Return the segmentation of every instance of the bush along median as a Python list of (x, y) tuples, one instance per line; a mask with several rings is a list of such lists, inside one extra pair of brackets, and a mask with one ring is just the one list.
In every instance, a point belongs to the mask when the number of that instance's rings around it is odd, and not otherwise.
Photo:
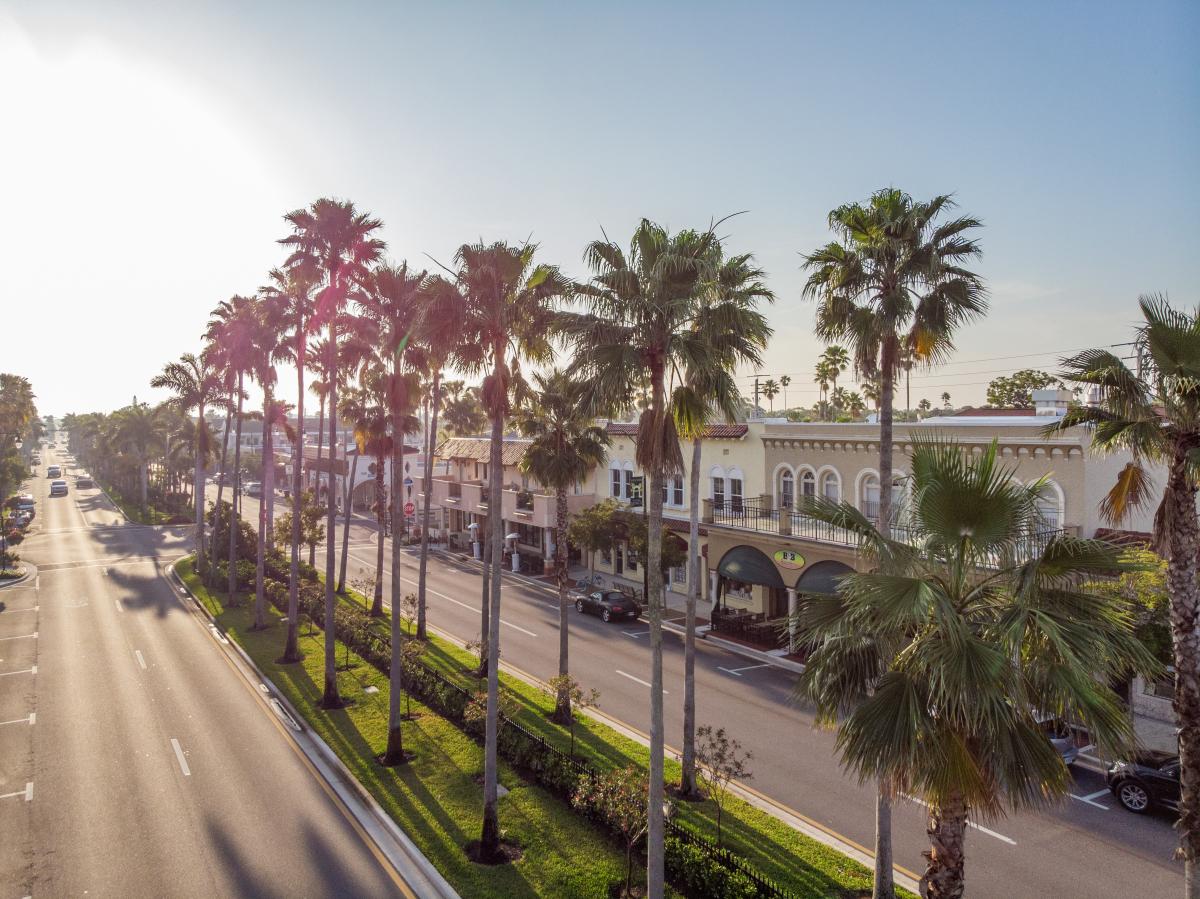
[[(871, 874), (860, 865), (737, 798), (725, 800), (722, 847), (715, 842), (715, 802), (678, 802), (669, 829), (666, 865), (670, 882), (685, 896), (869, 896)], [(587, 716), (577, 716), (579, 756), (567, 751), (571, 733), (548, 720), (554, 701), (547, 693), (506, 674), (503, 679), (512, 709), (501, 724), (499, 752), (525, 779), (561, 799), (565, 809), (571, 802), (594, 825), (619, 842), (618, 827), (598, 809), (578, 800), (581, 784), (618, 767), (647, 765), (646, 748)], [(483, 729), (472, 720), (470, 709), (478, 684), (474, 677), (474, 656), (436, 637), (403, 653), (405, 686), (421, 704), (474, 739), (481, 739)], [(390, 635), (386, 622), (368, 617), (361, 597), (346, 595), (336, 609), (337, 634), (348, 657), (357, 657), (385, 676), (390, 668)], [(315, 572), (307, 568), (301, 592), (301, 618), (319, 629), (324, 618), (323, 589)], [(287, 586), (270, 574), (285, 576), (282, 557), (268, 563), (267, 597), (282, 612), (286, 611)], [(252, 565), (238, 564), (246, 590), (252, 587)], [(464, 825), (468, 834), (477, 829), (477, 818)]]

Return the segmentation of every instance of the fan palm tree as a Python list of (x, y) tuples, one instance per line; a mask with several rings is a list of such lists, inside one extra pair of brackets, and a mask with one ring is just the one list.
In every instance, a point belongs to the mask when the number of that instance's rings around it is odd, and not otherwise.
[[(385, 245), (375, 234), (382, 226), (381, 221), (357, 210), (352, 202), (321, 198), (304, 209), (294, 210), (285, 216), (293, 231), (278, 242), (294, 249), (286, 264), (290, 266), (302, 262), (319, 270), (323, 276), (323, 287), (318, 294), (314, 326), (325, 325), (328, 330), (327, 371), (331, 453), (337, 446), (337, 386), (340, 313), (353, 283), (381, 254)], [(336, 678), (335, 576), (336, 506), (333, 488), (327, 495), (327, 531), (325, 601), (325, 680), (322, 707), (328, 709), (343, 707)]]
[(865, 411), (866, 405), (864, 398), (858, 391), (851, 391), (846, 394), (845, 401), (845, 407), (846, 411), (856, 418), (861, 417)]
[(779, 394), (780, 390), (779, 384), (774, 379), (768, 378), (761, 386), (760, 390), (763, 396), (768, 399), (770, 412), (773, 412), (773, 400)]
[(826, 348), (820, 359), (826, 364), (832, 390), (837, 390), (837, 378), (849, 367), (849, 357), (846, 349), (838, 345), (831, 345)]
[(227, 589), (228, 601), (231, 606), (238, 606), (236, 541), (238, 532), (237, 512), (241, 483), (240, 463), (241, 459), (241, 436), (243, 417), (244, 379), (255, 359), (256, 310), (252, 299), (235, 294), (230, 300), (221, 302), (212, 312), (206, 333), (207, 339), (221, 347), (221, 355), (234, 383), (236, 409), (234, 419), (235, 438), (234, 443), (234, 469), (231, 496), (231, 511), (227, 562), (228, 576)]
[(790, 376), (785, 374), (780, 376), (779, 381), (783, 396), (783, 404), (785, 412), (789, 408), (787, 398), (787, 389), (791, 382)]
[(392, 656), (388, 738), (383, 760), (386, 765), (402, 764), (406, 758), (402, 741), (400, 697), (403, 685), (400, 653), (403, 640), (403, 630), (400, 613), (402, 599), (400, 537), (403, 523), (403, 459), (404, 437), (418, 429), (414, 413), (419, 401), (419, 368), (425, 361), (421, 344), (426, 286), (429, 280), (426, 271), (410, 272), (406, 262), (396, 266), (381, 264), (361, 277), (355, 299), (367, 328), (369, 350), (363, 356), (380, 377), (378, 385), (390, 430), (391, 481), (390, 485), (392, 538), (391, 549), (391, 645)]
[(145, 512), (148, 507), (148, 492), (149, 468), (152, 456), (161, 445), (164, 437), (164, 420), (161, 412), (145, 403), (136, 402), (119, 410), (113, 415), (112, 426), (113, 443), (122, 451), (129, 454), (136, 465), (141, 509)]
[(446, 382), (447, 399), (445, 411), (445, 426), (451, 434), (462, 436), (478, 434), (488, 422), (479, 397), (479, 390), (475, 387), (466, 387), (463, 381)]
[(849, 503), (803, 496), (800, 511), (858, 535), (862, 552), (879, 566), (871, 572), (844, 575), (835, 595), (810, 597), (801, 616), (803, 638), (814, 646), (798, 685), (800, 695), (816, 704), (819, 722), (838, 728), (837, 744), (843, 764), (863, 778), (882, 780), (928, 805), (930, 846), (921, 886), (922, 896), (959, 899), (965, 889), (965, 843), (969, 816), (1040, 804), (1067, 793), (1072, 779), (1038, 724), (1039, 709), (1080, 723), (1107, 753), (1128, 750), (1133, 744), (1132, 724), (1111, 684), (1128, 671), (1152, 672), (1156, 662), (1135, 634), (1126, 600), (1089, 593), (1086, 583), (1097, 574), (1137, 569), (1112, 544), (1066, 537), (1037, 542), (1039, 482), (1021, 486), (997, 460), (997, 443), (977, 458), (953, 442), (917, 442), (912, 458), (911, 530), (902, 544)]
[[(375, 489), (375, 510), (377, 523), (377, 553), (373, 595), (370, 613), (372, 617), (382, 617), (384, 613), (383, 602), (383, 576), (385, 524), (388, 508), (387, 488), (385, 484), (385, 471), (388, 459), (392, 456), (393, 439), (389, 431), (389, 418), (383, 393), (385, 372), (368, 369), (361, 374), (365, 403), (352, 405), (346, 400), (343, 404), (343, 417), (352, 424), (355, 442), (358, 452), (373, 457)], [(394, 596), (392, 603), (394, 609), (398, 605)]]
[(1196, 505), (1200, 451), (1200, 310), (1181, 311), (1171, 307), (1165, 296), (1149, 295), (1138, 298), (1144, 322), (1135, 333), (1135, 352), (1139, 362), (1136, 373), (1111, 351), (1096, 348), (1063, 360), (1061, 377), (1074, 383), (1095, 385), (1102, 391), (1099, 406), (1072, 406), (1060, 421), (1046, 430), (1051, 433), (1080, 425), (1092, 428), (1092, 447), (1101, 452), (1123, 451), (1133, 454), (1099, 508), (1103, 516), (1114, 525), (1124, 521), (1134, 512), (1152, 502), (1155, 494), (1148, 469), (1151, 465), (1166, 466), (1166, 484), (1153, 521), (1154, 549), (1168, 560), (1167, 590), (1169, 595), (1176, 684), (1173, 703), (1178, 723), (1182, 783), (1178, 825), (1185, 868), (1186, 893), (1190, 898), (1200, 893), (1200, 738), (1200, 592), (1197, 586), (1197, 554), (1200, 549), (1200, 528)]
[(941, 398), (944, 408), (949, 409), (951, 408), (951, 396), (949, 392), (944, 392), (941, 394)]
[(480, 845), (480, 857), (494, 858), (499, 849), (500, 835), (497, 802), (497, 748), (499, 697), (501, 570), (504, 542), (504, 525), (501, 510), (503, 463), (503, 434), (512, 396), (523, 386), (521, 367), (524, 360), (539, 364), (549, 361), (552, 353), (549, 334), (552, 317), (550, 301), (568, 295), (571, 287), (554, 266), (535, 264), (536, 244), (516, 246), (500, 242), (490, 244), (463, 244), (456, 254), (455, 284), (465, 299), (464, 343), (478, 348), (479, 354), (468, 366), (468, 370), (486, 371), (481, 396), (492, 426), (488, 469), (490, 505), (489, 517), (491, 557), (487, 642), (487, 714), (485, 727), (484, 806)]
[(828, 408), (826, 404), (828, 391), (830, 386), (831, 376), (831, 370), (827, 361), (822, 358), (818, 362), (814, 370), (814, 375), (819, 391), (818, 407), (822, 410), (822, 419), (825, 414), (824, 410)]
[(684, 671), (684, 730), (680, 792), (684, 797), (697, 795), (695, 689), (695, 643), (697, 607), (703, 587), (703, 565), (699, 534), (702, 442), (704, 428), (712, 418), (736, 421), (744, 403), (731, 374), (741, 363), (760, 364), (762, 352), (772, 331), (755, 307), (760, 302), (774, 302), (774, 294), (765, 286), (765, 273), (755, 265), (749, 253), (721, 260), (718, 250), (715, 276), (703, 291), (691, 326), (709, 346), (709, 352), (686, 362), (681, 371), (681, 385), (673, 392), (672, 405), (679, 434), (692, 440), (692, 456), (689, 474), (689, 588), (685, 612)]
[(170, 402), (185, 415), (195, 409), (197, 425), (193, 433), (194, 442), (193, 449), (195, 467), (193, 497), (196, 527), (197, 571), (205, 571), (204, 539), (205, 535), (204, 502), (205, 480), (204, 476), (205, 462), (210, 452), (207, 429), (205, 425), (205, 410), (220, 403), (225, 394), (223, 382), (211, 361), (203, 352), (200, 356), (188, 353), (181, 356), (179, 361), (166, 364), (162, 372), (151, 380), (151, 387), (169, 389), (175, 395)]
[(648, 384), (650, 404), (641, 414), (636, 441), (636, 461), (648, 478), (647, 596), (651, 649), (651, 706), (647, 849), (647, 885), (651, 899), (661, 899), (664, 887), (664, 747), (662, 641), (663, 580), (661, 567), (663, 487), (667, 477), (676, 475), (683, 467), (678, 435), (667, 392), (668, 377), (712, 350), (694, 328), (698, 297), (713, 278), (718, 240), (713, 232), (682, 231), (674, 235), (644, 218), (634, 232), (628, 254), (617, 244), (606, 239), (592, 242), (585, 250), (585, 260), (594, 273), (590, 282), (576, 287), (587, 311), (562, 315), (561, 328), (575, 356), (568, 371), (574, 379), (589, 384), (593, 412), (623, 406), (642, 384)]
[(568, 582), (569, 572), (567, 532), (569, 523), (567, 494), (586, 477), (591, 470), (603, 464), (609, 440), (606, 430), (595, 425), (582, 403), (582, 390), (560, 370), (556, 369), (547, 374), (535, 374), (533, 394), (518, 419), (521, 431), (532, 439), (521, 462), (521, 468), (541, 485), (555, 492), (554, 568), (559, 598), (559, 646), (558, 673), (561, 678), (556, 698), (555, 718), (559, 723), (569, 724), (571, 720), (570, 689), (565, 676), (569, 674), (568, 647)]
[(281, 351), (295, 367), (297, 374), (297, 424), (293, 442), (293, 456), (289, 591), (287, 633), (282, 662), (291, 663), (300, 661), (298, 620), (299, 616), (300, 548), (303, 537), (303, 514), (304, 496), (303, 479), (305, 432), (304, 407), (307, 352), (313, 314), (313, 289), (319, 281), (320, 273), (310, 260), (304, 259), (285, 269), (275, 269), (270, 272), (268, 285), (260, 291), (266, 296), (276, 298), (282, 304), (285, 327), (290, 330), (290, 343)]
[[(901, 190), (890, 188), (877, 191), (866, 204), (850, 203), (830, 212), (827, 222), (838, 238), (806, 256), (804, 266), (809, 272), (803, 295), (817, 300), (816, 333), (825, 340), (848, 342), (856, 371), (870, 379), (878, 378), (880, 413), (880, 521), (889, 527), (892, 520), (893, 448), (893, 390), (904, 347), (910, 347), (922, 358), (935, 359), (952, 350), (954, 330), (986, 312), (986, 294), (979, 277), (962, 265), (981, 254), (980, 247), (970, 233), (981, 225), (974, 217), (960, 217), (938, 224), (940, 215), (954, 207), (950, 196), (938, 196), (927, 202), (916, 201)], [(874, 894), (876, 899), (894, 896), (890, 831), (890, 791), (884, 784), (878, 794)]]

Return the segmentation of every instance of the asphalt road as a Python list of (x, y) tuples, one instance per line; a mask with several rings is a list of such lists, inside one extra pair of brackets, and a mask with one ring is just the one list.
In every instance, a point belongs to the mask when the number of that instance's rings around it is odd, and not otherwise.
[[(1182, 895), (1182, 866), (1171, 859), (1177, 841), (1168, 816), (1136, 816), (1117, 806), (1099, 774), (1078, 770), (1071, 797), (1050, 807), (976, 822), (968, 838), (968, 881), (972, 897), (1086, 897)], [(864, 847), (873, 845), (874, 792), (843, 772), (836, 759), (833, 734), (814, 729), (811, 711), (792, 702), (793, 675), (699, 640), (696, 671), (697, 721), (724, 727), (753, 753), (751, 787)], [(649, 731), (649, 646), (645, 623), (606, 623), (572, 611), (570, 645), (572, 672), (585, 687), (600, 690), (600, 710), (639, 731)], [(557, 673), (557, 598), (552, 588), (520, 577), (506, 577), (502, 603), (502, 653), (504, 661), (544, 681)], [(479, 637), (480, 568), (447, 555), (431, 557), (428, 605), (430, 624), (464, 641)], [(925, 865), (921, 853), (928, 847), (923, 807), (904, 799), (894, 810), (895, 862), (919, 874)], [(682, 733), (683, 655), (681, 638), (668, 634), (664, 642), (668, 746), (679, 747)], [(374, 571), (374, 528), (367, 519), (356, 518), (351, 526), (349, 579)], [(416, 550), (405, 550), (402, 573), (405, 589), (415, 589)], [(258, 501), (247, 497), (243, 515), (255, 522)], [(276, 502), (277, 515), (285, 508), (281, 499)]]
[[(82, 490), (51, 500), (43, 468), (29, 486), (37, 500), (36, 533), (22, 544), (20, 553), (40, 570), (36, 582), (0, 591), (0, 896), (197, 897), (402, 896), (393, 871), (381, 864), (268, 712), (163, 578), (160, 565), (187, 552), (191, 530), (131, 526), (98, 490)], [(52, 451), (43, 455), (45, 463), (59, 460)]]

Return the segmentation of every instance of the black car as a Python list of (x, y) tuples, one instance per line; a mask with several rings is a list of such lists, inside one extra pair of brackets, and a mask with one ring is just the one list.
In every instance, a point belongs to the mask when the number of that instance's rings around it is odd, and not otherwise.
[(1129, 761), (1118, 761), (1111, 765), (1107, 774), (1108, 786), (1123, 807), (1134, 813), (1143, 814), (1152, 808), (1177, 810), (1180, 799), (1180, 762), (1178, 756), (1160, 751), (1142, 751), (1132, 755)]
[(597, 591), (578, 597), (575, 604), (577, 611), (594, 614), (598, 614), (606, 622), (624, 617), (636, 619), (641, 615), (641, 609), (637, 602), (623, 593), (616, 591)]

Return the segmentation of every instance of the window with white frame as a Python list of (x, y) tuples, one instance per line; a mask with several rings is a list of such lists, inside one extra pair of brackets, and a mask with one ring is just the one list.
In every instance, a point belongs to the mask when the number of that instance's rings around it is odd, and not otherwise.
[(833, 502), (840, 502), (840, 483), (837, 474), (831, 471), (823, 473), (821, 480), (821, 494), (827, 500)]
[(1036, 501), (1036, 508), (1038, 519), (1038, 529), (1043, 531), (1061, 528), (1064, 510), (1060, 492), (1053, 483), (1047, 483), (1041, 488)]
[(671, 488), (672, 492), (671, 501), (675, 506), (680, 507), (684, 506), (684, 481), (682, 475), (677, 475), (672, 479)]
[(726, 495), (725, 478), (721, 476), (712, 476), (712, 496), (714, 509), (720, 510), (724, 508), (726, 500)]
[(627, 501), (631, 500), (633, 495), (633, 470), (626, 468), (623, 473), (623, 498)]
[(615, 468), (610, 471), (611, 477), (611, 495), (615, 498), (620, 498), (621, 494), (622, 475), (620, 469), (615, 469)]
[(795, 499), (794, 488), (794, 480), (792, 472), (785, 468), (780, 474), (779, 479), (778, 502), (779, 507), (783, 509), (789, 509), (793, 508)]
[(800, 480), (801, 488), (801, 495), (806, 498), (813, 498), (816, 494), (816, 478), (814, 472), (810, 470), (805, 470), (801, 476)]
[(743, 482), (741, 477), (729, 477), (729, 499), (731, 507), (734, 512), (741, 512), (743, 509)]
[(869, 519), (878, 522), (880, 497), (880, 484), (878, 476), (874, 474), (869, 474), (861, 481), (859, 504), (860, 511)]

